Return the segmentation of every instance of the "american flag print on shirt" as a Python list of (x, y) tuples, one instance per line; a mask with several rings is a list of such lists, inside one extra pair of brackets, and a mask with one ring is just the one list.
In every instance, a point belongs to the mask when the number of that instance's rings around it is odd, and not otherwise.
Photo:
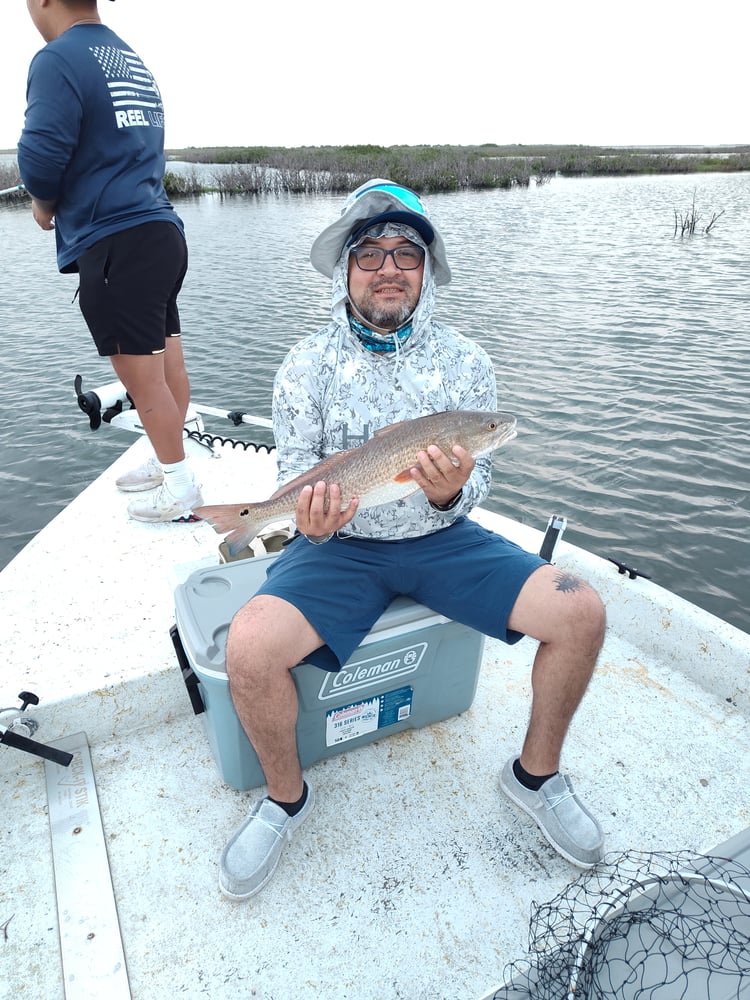
[(162, 99), (156, 81), (135, 52), (111, 46), (91, 46), (90, 50), (102, 69), (106, 79), (113, 105), (117, 127), (122, 128), (137, 126), (164, 128), (164, 115)]

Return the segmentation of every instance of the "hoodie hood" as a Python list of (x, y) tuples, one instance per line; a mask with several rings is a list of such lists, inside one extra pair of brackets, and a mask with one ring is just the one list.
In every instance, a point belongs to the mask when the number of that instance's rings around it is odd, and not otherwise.
[(431, 262), (435, 285), (446, 284), (452, 279), (442, 238), (429, 217), (426, 207), (420, 197), (410, 189), (386, 179), (376, 178), (366, 182), (349, 195), (344, 203), (340, 218), (326, 228), (313, 243), (310, 256), (313, 266), (327, 277), (333, 278), (336, 265), (341, 259), (342, 253), (372, 225), (389, 222), (408, 225), (419, 233)]
[[(431, 255), (426, 253), (424, 263), (422, 285), (420, 297), (412, 314), (405, 322), (410, 321), (412, 325), (412, 331), (408, 342), (420, 340), (431, 321), (435, 303), (435, 280), (433, 272)], [(348, 280), (348, 272), (350, 251), (357, 243), (351, 243), (344, 247), (333, 269), (332, 301), (331, 314), (337, 325), (350, 329), (348, 310), (349, 303)], [(400, 223), (388, 222), (378, 224), (378, 236), (404, 236), (426, 249), (423, 240), (418, 232)], [(364, 231), (360, 238), (364, 237)]]

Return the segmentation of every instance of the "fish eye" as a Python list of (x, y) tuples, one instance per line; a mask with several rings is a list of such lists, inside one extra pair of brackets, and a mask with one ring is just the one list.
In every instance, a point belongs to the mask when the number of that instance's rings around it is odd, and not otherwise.
[(489, 430), (493, 430), (497, 429), (498, 425), (496, 421), (489, 421), (488, 424), (488, 428)]

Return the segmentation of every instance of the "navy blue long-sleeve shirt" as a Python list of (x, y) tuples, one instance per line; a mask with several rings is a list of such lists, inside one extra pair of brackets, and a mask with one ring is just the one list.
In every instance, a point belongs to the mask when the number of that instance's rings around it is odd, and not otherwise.
[(164, 220), (183, 227), (164, 190), (164, 114), (162, 100), (154, 78), (134, 52), (112, 31), (101, 23), (73, 26), (42, 49), (33, 59), (29, 70), (25, 124), (18, 146), (19, 173), (29, 193), (38, 200), (54, 203), (58, 266), (61, 271), (75, 271), (80, 254), (105, 236), (146, 222)]

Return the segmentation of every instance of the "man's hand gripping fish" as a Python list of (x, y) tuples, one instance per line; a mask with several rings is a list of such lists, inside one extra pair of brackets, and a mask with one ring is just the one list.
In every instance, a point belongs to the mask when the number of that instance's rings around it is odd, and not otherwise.
[(474, 458), (488, 454), (516, 436), (516, 418), (509, 413), (485, 411), (446, 411), (388, 425), (379, 430), (361, 446), (334, 454), (285, 484), (266, 501), (254, 503), (205, 506), (196, 508), (194, 513), (212, 524), (218, 534), (226, 534), (230, 553), (234, 555), (250, 542), (265, 525), (274, 521), (294, 517), (300, 492), (307, 485), (314, 486), (317, 482), (338, 483), (341, 491), (341, 510), (345, 510), (354, 496), (359, 497), (359, 509), (377, 506), (407, 497), (420, 489), (409, 471), (418, 466), (417, 453), (434, 444), (449, 457), (455, 444), (461, 446)]

